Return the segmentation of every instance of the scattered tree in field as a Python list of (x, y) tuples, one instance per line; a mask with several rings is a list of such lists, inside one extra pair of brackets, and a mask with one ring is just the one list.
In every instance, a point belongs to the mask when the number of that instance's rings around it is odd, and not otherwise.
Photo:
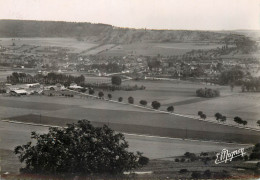
[(216, 113), (215, 116), (217, 121), (218, 121), (222, 118), (222, 114), (218, 113)]
[(198, 116), (200, 116), (204, 113), (202, 111), (198, 111)]
[(245, 127), (247, 125), (247, 121), (245, 120), (244, 120), (240, 123), (243, 124)]
[(98, 94), (99, 98), (103, 98), (104, 94), (101, 90)]
[(239, 117), (238, 116), (234, 117), (234, 122), (236, 122), (238, 124), (242, 124), (243, 120)]
[(108, 94), (108, 98), (111, 100), (112, 99), (112, 95), (110, 94)]
[(205, 120), (206, 118), (206, 114), (202, 114), (200, 117)]
[(151, 104), (151, 105), (153, 108), (154, 109), (159, 109), (161, 105), (158, 101), (153, 101)]
[(220, 120), (222, 122), (226, 122), (226, 116), (222, 116)]
[(223, 71), (222, 71), (218, 79), (220, 84), (224, 85), (233, 84), (241, 80), (245, 75), (245, 73), (239, 68), (234, 68), (229, 70)]
[(88, 90), (84, 87), (84, 89), (83, 87), (80, 91), (84, 93)]
[(92, 95), (96, 92), (91, 88), (90, 90), (89, 88), (89, 94)]
[(167, 110), (168, 112), (172, 112), (173, 114), (174, 111), (174, 107), (173, 106), (169, 106), (168, 108), (167, 106)]
[(257, 121), (258, 126), (260, 126), (260, 120)]
[(115, 85), (121, 85), (122, 81), (120, 76), (112, 76), (111, 79), (112, 84)]
[(121, 98), (120, 96), (118, 99), (118, 102), (122, 102), (123, 100), (122, 96)]
[(134, 98), (130, 96), (128, 99), (128, 102), (129, 104), (133, 104), (134, 102)]
[(140, 156), (138, 161), (141, 166), (144, 166), (148, 164), (149, 162), (149, 158), (148, 158), (144, 156), (141, 155), (143, 154), (139, 154), (139, 152), (136, 153)]
[(14, 151), (22, 163), (25, 163), (25, 167), (21, 169), (21, 172), (28, 173), (35, 173), (44, 174), (48, 173), (57, 174), (71, 173), (88, 174), (100, 174), (105, 173), (116, 174), (120, 174), (125, 171), (129, 171), (148, 163), (149, 159), (143, 157), (141, 153), (138, 152), (137, 154), (127, 151), (129, 146), (125, 139), (123, 134), (117, 133), (105, 125), (102, 127), (95, 127), (86, 120), (82, 120), (75, 124), (68, 124), (68, 128), (61, 128), (53, 127), (49, 128), (49, 132), (45, 134), (38, 134), (35, 132), (31, 132), (31, 139), (37, 143), (28, 142), (27, 144), (15, 147)]
[(147, 101), (145, 100), (140, 100), (140, 102), (139, 103), (144, 106), (148, 105), (147, 104)]

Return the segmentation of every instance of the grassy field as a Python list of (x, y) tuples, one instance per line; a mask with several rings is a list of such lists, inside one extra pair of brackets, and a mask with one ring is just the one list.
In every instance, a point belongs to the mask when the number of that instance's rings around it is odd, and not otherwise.
[[(256, 142), (260, 134), (259, 132), (250, 131), (206, 122), (190, 118), (173, 115), (159, 113), (152, 111), (122, 104), (118, 104), (101, 100), (86, 98), (73, 98), (57, 97), (35, 96), (30, 96), (28, 97), (1, 97), (2, 105), (1, 118), (27, 122), (42, 123), (56, 125), (62, 125), (82, 119), (87, 119), (99, 125), (108, 124), (116, 130), (124, 132), (143, 134), (149, 134), (153, 135), (174, 137), (181, 138), (201, 139), (210, 140), (240, 142)], [(243, 136), (239, 137), (241, 133)]]
[[(153, 171), (155, 176), (164, 176), (174, 172), (185, 166), (190, 170), (195, 170), (198, 166), (203, 169), (210, 166), (216, 170), (222, 167), (217, 168), (210, 162), (207, 166), (201, 162), (194, 162), (195, 164), (187, 163), (189, 162), (181, 163), (182, 162), (177, 163), (173, 162), (175, 158), (179, 158), (186, 152), (198, 153), (202, 152), (218, 152), (222, 150), (223, 148), (227, 148), (231, 150), (243, 147), (246, 148), (251, 146), (247, 146), (249, 145), (235, 144), (219, 143), (209, 142), (193, 141), (177, 139), (173, 139), (154, 137), (144, 136), (130, 135), (126, 134), (125, 137), (129, 144), (129, 151), (134, 152), (138, 151), (143, 152), (145, 156), (149, 157), (151, 161), (145, 168), (138, 170), (141, 171)], [(0, 164), (2, 173), (6, 172), (13, 173), (19, 173), (19, 168), (23, 165), (19, 163), (17, 156), (14, 155), (13, 150), (15, 146), (24, 144), (30, 141), (30, 132), (35, 131), (39, 133), (45, 133), (48, 131), (48, 127), (26, 125), (22, 124), (17, 124), (5, 122), (0, 121), (0, 138), (1, 136), (0, 153), (1, 159)], [(172, 164), (169, 166), (167, 165)]]
[(208, 43), (135, 43), (133, 44), (128, 44), (115, 46), (115, 47), (107, 51), (105, 51), (101, 53), (102, 55), (117, 56), (121, 56), (129, 54), (140, 55), (156, 56), (159, 54), (166, 56), (177, 55), (181, 55), (194, 49), (210, 49), (220, 47), (222, 46), (222, 44)]
[[(35, 50), (42, 50), (46, 47), (50, 46), (51, 47), (60, 47), (65, 48), (72, 52), (77, 53), (78, 53), (91, 48), (97, 46), (98, 44), (82, 41), (79, 41), (75, 39), (71, 38), (16, 38), (14, 39), (16, 40), (12, 41), (12, 38), (0, 38), (0, 45), (6, 46), (12, 48), (20, 48), (16, 51), (21, 52), (28, 49), (33, 47), (34, 46), (41, 46), (31, 50), (33, 51), (31, 52), (35, 52)], [(17, 46), (13, 47), (11, 46), (14, 41), (15, 45)], [(21, 48), (22, 45), (28, 45), (26, 46), (25, 46)]]
[[(119, 91), (111, 92), (113, 99), (117, 99), (119, 97), (123, 97), (127, 103), (127, 97), (132, 96), (135, 100), (135, 104), (139, 104), (139, 101), (143, 99), (147, 101), (150, 107), (151, 102), (155, 100), (159, 101), (162, 105), (160, 109), (166, 110), (168, 106), (173, 105), (175, 108), (174, 112), (181, 114), (191, 115), (197, 117), (198, 111), (203, 111), (209, 118), (214, 119), (215, 113), (219, 112), (227, 117), (227, 122), (231, 124), (235, 124), (232, 119), (236, 116), (239, 116), (244, 119), (248, 121), (248, 126), (257, 128), (256, 122), (260, 117), (259, 108), (260, 94), (256, 93), (241, 93), (241, 87), (235, 87), (233, 93), (228, 86), (211, 85), (207, 85), (200, 83), (195, 83), (176, 80), (174, 81), (127, 81), (122, 84), (127, 85), (136, 85), (140, 86), (143, 85), (147, 88), (145, 90), (133, 91)], [(217, 98), (204, 98), (196, 97), (196, 90), (200, 88), (206, 88), (219, 89), (221, 96)]]
[[(37, 53), (41, 54), (44, 53), (46, 47), (50, 47), (54, 48), (59, 47), (64, 49), (70, 52), (76, 53), (80, 53), (83, 55), (97, 54), (113, 56), (124, 56), (129, 54), (155, 56), (159, 54), (166, 56), (175, 55), (181, 55), (192, 50), (201, 49), (210, 49), (220, 47), (222, 46), (222, 44), (210, 43), (152, 43), (138, 43), (119, 45), (111, 44), (107, 44), (101, 45), (96, 43), (84, 41), (79, 41), (75, 39), (71, 38), (16, 38), (13, 41), (12, 38), (0, 38), (0, 44), (11, 49), (12, 49), (11, 53), (22, 53), (28, 51), (33, 54)], [(12, 46), (13, 42), (15, 43), (15, 46)], [(54, 52), (56, 50), (52, 49)]]
[[(145, 90), (129, 91), (104, 91), (106, 98), (108, 93), (112, 94), (112, 99), (117, 101), (118, 97), (123, 97), (123, 102), (127, 102), (127, 98), (130, 96), (134, 97), (134, 104), (139, 104), (139, 100), (146, 100), (148, 103), (148, 107), (151, 107), (151, 102), (155, 100), (159, 101), (161, 104), (161, 110), (166, 110), (168, 106), (173, 105), (175, 108), (175, 113), (190, 115), (197, 117), (198, 111), (202, 111), (206, 114), (208, 119), (214, 120), (214, 113), (219, 112), (227, 117), (227, 123), (236, 125), (233, 121), (234, 116), (239, 116), (249, 122), (247, 126), (257, 128), (256, 121), (259, 120), (260, 114), (258, 110), (259, 106), (260, 95), (256, 93), (241, 93), (240, 87), (236, 87), (232, 93), (228, 86), (209, 85), (184, 81), (175, 80), (173, 81), (127, 81), (123, 82), (123, 85), (139, 86), (143, 85), (147, 88)], [(86, 108), (99, 109), (140, 111), (140, 109), (127, 106), (128, 107), (95, 100), (88, 100), (87, 104), (85, 100), (74, 100), (78, 101), (80, 106)], [(204, 98), (196, 97), (195, 93), (196, 89), (206, 87), (220, 90), (221, 96), (217, 98)], [(34, 110), (44, 110), (44, 104), (41, 109), (41, 104), (45, 98), (41, 98), (38, 101), (34, 96), (28, 101), (35, 101), (40, 103), (32, 105), (25, 103), (23, 109), (30, 109), (30, 113)], [(108, 82), (111, 80), (106, 77), (92, 77), (86, 76), (86, 82)], [(15, 108), (20, 104), (10, 105), (3, 100), (3, 107)], [(54, 105), (52, 109), (56, 109), (56, 99), (53, 103)], [(21, 101), (27, 100), (24, 96)], [(96, 94), (99, 92), (96, 89)], [(79, 75), (78, 73), (73, 75)], [(68, 102), (72, 104), (72, 101)], [(48, 108), (48, 104), (45, 106)]]

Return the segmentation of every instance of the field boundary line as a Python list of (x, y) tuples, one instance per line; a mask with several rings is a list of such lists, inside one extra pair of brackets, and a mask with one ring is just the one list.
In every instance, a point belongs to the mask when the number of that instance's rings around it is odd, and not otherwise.
[(181, 117), (189, 118), (192, 119), (196, 120), (210, 123), (215, 124), (232, 127), (236, 128), (243, 129), (247, 130), (260, 132), (260, 129), (258, 129), (250, 127), (244, 127), (230, 124), (226, 124), (210, 120), (202, 120), (201, 118), (197, 118), (193, 116), (189, 115), (175, 113), (161, 110), (155, 109), (148, 107), (135, 104), (131, 104), (122, 102), (117, 102), (119, 101), (103, 98), (101, 98), (97, 96), (93, 95), (89, 95), (89, 94), (76, 91), (68, 89), (66, 89), (66, 90), (80, 94), (90, 97), (102, 100), (109, 102), (131, 106), (143, 109), (150, 110), (147, 113), (149, 112), (150, 114), (152, 112), (164, 114), (175, 115)]
[[(176, 138), (163, 136), (159, 136), (144, 134), (127, 133), (120, 131), (114, 131), (120, 133), (121, 133), (128, 136), (132, 136), (145, 137), (150, 138), (167, 139), (172, 140), (187, 141), (198, 142), (207, 143), (224, 144), (244, 145), (248, 146), (252, 146), (255, 144), (247, 144), (239, 143), (225, 142), (209, 140), (208, 141), (206, 140), (193, 139), (185, 138)], [(3, 122), (16, 124), (20, 124), (24, 125), (33, 126), (52, 127), (57, 128), (67, 128), (67, 127), (51, 125), (42, 124), (32, 123), (28, 123), (19, 121), (5, 120), (0, 120)]]

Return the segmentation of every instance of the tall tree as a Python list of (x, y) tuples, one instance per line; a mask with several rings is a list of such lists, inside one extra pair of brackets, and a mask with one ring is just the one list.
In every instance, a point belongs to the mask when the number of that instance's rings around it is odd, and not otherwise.
[(55, 128), (53, 127), (49, 128), (49, 132), (45, 134), (38, 134), (32, 131), (31, 138), (36, 143), (28, 142), (27, 144), (16, 147), (14, 152), (18, 157), (20, 161), (25, 163), (25, 167), (21, 169), (22, 172), (29, 173), (37, 173), (44, 174), (48, 173), (57, 174), (70, 173), (85, 174), (102, 173), (117, 174), (134, 169), (148, 162), (143, 160), (141, 152), (136, 154), (128, 151), (128, 144), (125, 140), (124, 135), (120, 133), (116, 133), (106, 125), (102, 127), (95, 127), (85, 120), (82, 120), (75, 124), (68, 124), (68, 128)]

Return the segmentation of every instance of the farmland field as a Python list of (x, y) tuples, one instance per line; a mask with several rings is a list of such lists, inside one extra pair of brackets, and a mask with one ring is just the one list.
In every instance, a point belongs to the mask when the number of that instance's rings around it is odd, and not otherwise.
[[(173, 43), (152, 43), (146, 42), (127, 44), (100, 44), (92, 42), (86, 41), (79, 41), (73, 38), (16, 38), (13, 41), (12, 38), (0, 38), (0, 44), (11, 49), (10, 53), (22, 53), (28, 50), (31, 54), (40, 53), (38, 54), (44, 53), (46, 47), (56, 47), (65, 49), (69, 52), (75, 53), (79, 53), (82, 55), (89, 55), (98, 54), (106, 56), (124, 56), (129, 54), (138, 55), (156, 56), (159, 54), (166, 56), (177, 55), (181, 55), (192, 50), (204, 49), (205, 50), (209, 49), (213, 49), (224, 46), (223, 44), (211, 43), (205, 43), (191, 42), (183, 43), (179, 42)], [(12, 46), (13, 42), (15, 43), (15, 46)], [(51, 50), (55, 52), (54, 48)]]
[[(2, 105), (1, 118), (20, 121), (41, 123), (57, 125), (64, 125), (67, 123), (74, 122), (80, 119), (87, 119), (100, 125), (105, 124), (109, 124), (113, 129), (124, 132), (165, 136), (185, 138), (205, 139), (210, 140), (233, 141), (243, 142), (254, 141), (259, 134), (259, 132), (250, 131), (206, 122), (190, 118), (179, 116), (159, 113), (149, 110), (143, 109), (125, 104), (121, 104), (88, 98), (78, 98), (53, 97), (39, 96), (17, 97), (5, 97), (1, 96)], [(239, 137), (238, 134), (243, 134), (243, 137)]]
[[(239, 116), (244, 119), (248, 121), (248, 126), (257, 128), (256, 121), (260, 118), (259, 108), (260, 94), (256, 93), (241, 93), (241, 87), (235, 87), (232, 93), (228, 86), (210, 85), (199, 83), (193, 83), (193, 82), (174, 80), (176, 81), (126, 81), (122, 84), (127, 85), (136, 85), (140, 86), (143, 85), (147, 88), (145, 90), (133, 91), (119, 91), (111, 92), (115, 100), (119, 97), (126, 99), (130, 96), (134, 97), (135, 104), (139, 104), (139, 100), (145, 100), (148, 102), (148, 106), (150, 106), (151, 102), (155, 100), (159, 101), (163, 107), (159, 108), (165, 111), (168, 106), (173, 105), (175, 108), (174, 112), (176, 113), (197, 116), (198, 111), (202, 111), (206, 114), (208, 118), (215, 119), (214, 116), (216, 112), (219, 112), (227, 117), (227, 122), (230, 124), (235, 124), (232, 119), (236, 116)], [(209, 88), (221, 90), (220, 91), (221, 96), (216, 98), (206, 98), (196, 97), (196, 93), (195, 93), (198, 88)]]
[(210, 49), (219, 47), (223, 46), (222, 44), (210, 43), (200, 43), (200, 44), (190, 42), (192, 43), (139, 43), (123, 45), (119, 45), (107, 51), (105, 51), (100, 54), (105, 55), (115, 56), (131, 54), (138, 55), (142, 55), (155, 56), (159, 54), (166, 56), (175, 55), (181, 55), (192, 50), (197, 49)]
[[(0, 45), (7, 46), (11, 47), (12, 43), (15, 42), (15, 48), (20, 47), (23, 45), (30, 45), (26, 48), (30, 48), (32, 46), (40, 46), (40, 48), (37, 48), (38, 50), (48, 46), (53, 47), (60, 47), (67, 48), (72, 52), (78, 53), (85, 50), (89, 49), (98, 45), (98, 44), (83, 41), (79, 41), (75, 39), (71, 38), (15, 38), (14, 42), (13, 40), (12, 42), (12, 38), (0, 38)], [(17, 51), (21, 51), (26, 49), (20, 49)]]
[[(236, 144), (219, 143), (207, 142), (194, 141), (173, 139), (164, 139), (156, 137), (151, 137), (131, 135), (125, 135), (126, 139), (129, 143), (129, 151), (134, 152), (138, 151), (143, 152), (145, 156), (149, 157), (151, 160), (156, 159), (169, 159), (178, 156), (182, 155), (186, 151), (195, 153), (215, 151), (219, 151), (224, 148), (234, 149), (244, 147), (248, 147), (248, 145)], [(0, 121), (0, 135), (1, 139), (0, 152), (1, 159), (0, 164), (1, 168), (1, 172), (5, 172), (18, 173), (19, 169), (21, 165), (16, 156), (14, 155), (13, 150), (15, 146), (24, 144), (30, 141), (30, 132), (35, 131), (38, 133), (46, 133), (48, 128), (46, 127), (17, 124), (9, 123)]]

